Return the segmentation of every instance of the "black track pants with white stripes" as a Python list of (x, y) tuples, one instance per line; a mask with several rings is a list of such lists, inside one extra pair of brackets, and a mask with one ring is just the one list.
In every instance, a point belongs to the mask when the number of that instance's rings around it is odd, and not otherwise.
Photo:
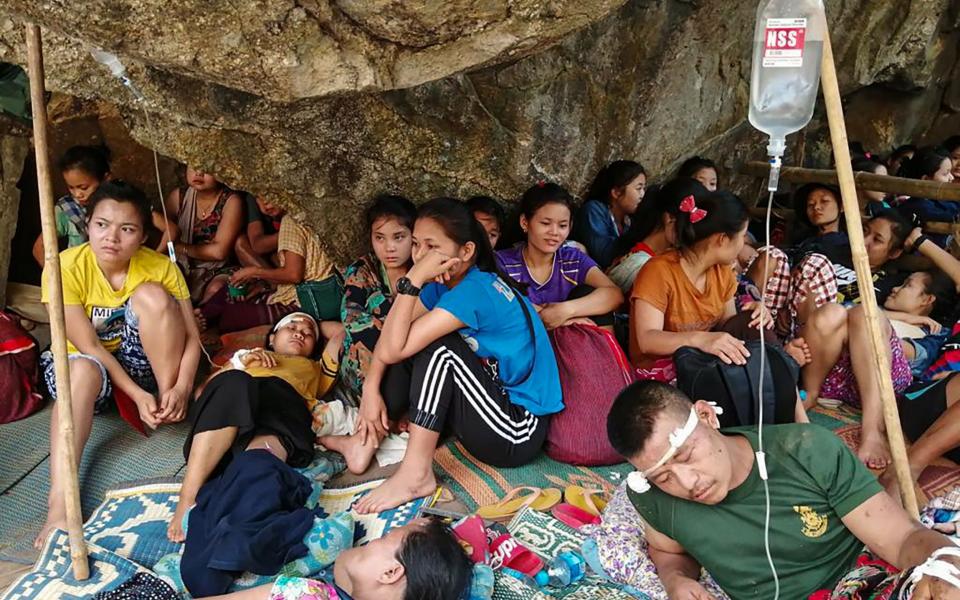
[(513, 467), (525, 464), (533, 459), (543, 445), (546, 435), (548, 417), (536, 417), (520, 406), (511, 403), (508, 394), (491, 370), (467, 345), (458, 333), (453, 333), (439, 339), (414, 356), (388, 368), (381, 388), (389, 416), (393, 421), (409, 415), (410, 422), (430, 430), (455, 436), (471, 454), (483, 462), (500, 467)]

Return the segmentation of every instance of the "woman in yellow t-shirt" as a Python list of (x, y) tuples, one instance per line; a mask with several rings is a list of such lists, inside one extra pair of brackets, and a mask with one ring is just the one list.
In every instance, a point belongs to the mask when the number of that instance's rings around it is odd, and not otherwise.
[[(60, 256), (70, 375), (75, 447), (79, 458), (91, 431), (93, 415), (112, 404), (115, 389), (135, 402), (142, 422), (151, 428), (183, 420), (200, 356), (199, 338), (186, 284), (178, 268), (164, 256), (143, 246), (152, 217), (150, 205), (141, 190), (121, 180), (103, 182), (91, 197), (87, 209), (88, 242), (65, 250)], [(65, 526), (65, 510), (61, 477), (52, 469), (47, 522), (35, 541), (39, 547), (53, 528)], [(41, 358), (42, 373), (51, 396), (57, 397), (52, 356), (47, 351)], [(60, 446), (57, 435), (51, 435), (51, 464), (59, 464)], [(42, 301), (49, 301), (49, 273), (43, 276)], [(52, 413), (52, 428), (58, 423), (58, 408), (55, 403)]]
[[(325, 322), (320, 325), (307, 313), (296, 312), (279, 319), (267, 339), (266, 349), (242, 350), (236, 353), (228, 366), (212, 376), (189, 411), (193, 427), (183, 447), (187, 467), (176, 510), (168, 530), (168, 537), (173, 541), (183, 541), (182, 517), (195, 501), (201, 487), (214, 471), (224, 468), (235, 453), (254, 448), (265, 448), (294, 467), (306, 467), (313, 458), (315, 436), (311, 411), (321, 397), (332, 387), (337, 374), (339, 350), (343, 342), (343, 327), (339, 323)], [(320, 357), (318, 340), (322, 334), (327, 340)]]

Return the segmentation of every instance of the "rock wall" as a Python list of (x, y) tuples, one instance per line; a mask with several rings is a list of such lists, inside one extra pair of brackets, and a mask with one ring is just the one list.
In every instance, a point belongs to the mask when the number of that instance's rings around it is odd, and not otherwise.
[[(6, 242), (0, 244), (0, 266), (9, 266), (11, 258), (11, 246), (9, 242), (13, 239), (18, 223), (19, 192), (17, 186), (30, 146), (29, 140), (26, 136), (26, 131), (22, 124), (0, 116), (0, 239)], [(3, 267), (0, 271), (0, 306), (5, 306), (8, 269)]]
[[(23, 62), (21, 18), (34, 18), (44, 26), (49, 88), (115, 105), (136, 139), (168, 155), (214, 172), (229, 184), (263, 194), (305, 215), (342, 260), (356, 253), (362, 207), (372, 194), (389, 189), (417, 198), (482, 193), (512, 199), (536, 179), (554, 179), (579, 194), (600, 165), (619, 156), (640, 159), (657, 178), (667, 175), (687, 154), (705, 153), (721, 160), (729, 186), (752, 197), (758, 183), (734, 174), (739, 161), (763, 156), (762, 140), (746, 123), (754, 3), (732, 3), (727, 0), (632, 0), (615, 9), (621, 2), (457, 0), (434, 12), (435, 2), (366, 0), (237, 3), (147, 0), (93, 1), (102, 10), (58, 1), (7, 0), (0, 13), (0, 60)], [(880, 152), (905, 141), (937, 141), (960, 130), (959, 10), (951, 0), (827, 1), (851, 137)], [(118, 51), (147, 101), (141, 106), (89, 56), (82, 43), (94, 43)], [(803, 135), (802, 152), (787, 157), (787, 163), (826, 164), (830, 153), (821, 112)], [(477, 47), (462, 42), (503, 29), (506, 23), (527, 23), (522, 50), (488, 41)], [(320, 12), (374, 41), (354, 46), (338, 26), (321, 26)], [(354, 80), (341, 76), (347, 58), (365, 66)], [(292, 52), (298, 57), (290, 69), (273, 68)], [(404, 63), (417, 74), (398, 75)]]

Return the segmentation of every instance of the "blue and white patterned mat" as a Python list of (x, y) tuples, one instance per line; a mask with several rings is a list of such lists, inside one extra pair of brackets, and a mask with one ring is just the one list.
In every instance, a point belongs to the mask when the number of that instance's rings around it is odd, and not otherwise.
[[(168, 541), (166, 537), (167, 526), (175, 510), (180, 486), (179, 482), (159, 481), (112, 490), (84, 526), (90, 557), (90, 578), (82, 583), (73, 578), (67, 533), (58, 530), (48, 540), (33, 570), (13, 583), (0, 600), (77, 600), (91, 597), (101, 591), (114, 589), (139, 571), (151, 572), (155, 564), (166, 555), (179, 552), (183, 546)], [(421, 499), (377, 515), (355, 515), (357, 544), (363, 544), (409, 522), (418, 516), (426, 499)], [(379, 485), (382, 481), (373, 481), (345, 488), (324, 490), (319, 494), (319, 504), (326, 516), (349, 510), (358, 499)], [(342, 467), (321, 457), (305, 474), (323, 482)]]

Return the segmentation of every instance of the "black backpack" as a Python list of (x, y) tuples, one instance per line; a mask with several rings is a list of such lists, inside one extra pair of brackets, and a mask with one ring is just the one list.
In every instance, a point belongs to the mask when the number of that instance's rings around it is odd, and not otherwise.
[[(760, 379), (760, 341), (747, 341), (746, 346), (751, 355), (746, 365), (725, 364), (720, 358), (691, 347), (682, 347), (675, 352), (673, 357), (676, 370), (678, 388), (694, 400), (704, 400), (715, 403), (724, 410), (717, 416), (721, 427), (726, 427), (758, 424), (759, 410), (758, 387)], [(764, 424), (794, 423), (797, 398), (797, 382), (799, 371), (797, 363), (778, 346), (766, 343), (766, 359), (764, 371), (763, 408)]]

